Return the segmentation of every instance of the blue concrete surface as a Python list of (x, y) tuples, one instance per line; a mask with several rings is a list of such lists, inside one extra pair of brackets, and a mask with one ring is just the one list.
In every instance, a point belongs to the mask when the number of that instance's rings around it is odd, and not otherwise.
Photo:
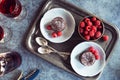
[[(20, 0), (20, 1), (24, 6), (27, 10), (28, 14), (27, 15), (24, 19), (25, 20), (19, 21), (17, 22), (9, 18), (7, 18), (0, 14), (0, 25), (3, 24), (7, 27), (10, 28), (13, 33), (11, 40), (7, 43), (2, 45), (0, 45), (0, 47), (6, 47), (12, 51), (16, 51), (19, 52), (22, 57), (22, 61), (23, 59), (21, 66), (16, 70), (9, 73), (2, 77), (0, 77), (0, 80), (15, 80), (16, 72), (17, 70), (21, 70), (24, 72), (24, 76), (25, 75), (31, 70), (35, 68), (42, 69), (42, 73), (38, 75), (35, 79), (36, 80), (81, 80), (80, 78), (65, 71), (45, 61), (37, 56), (26, 50), (23, 46), (22, 39), (23, 41), (23, 36), (24, 36), (26, 31), (30, 25), (30, 24), (33, 19), (35, 15), (37, 10), (38, 10), (38, 7), (43, 5), (42, 2), (46, 0)], [(106, 21), (114, 25), (116, 25), (120, 30), (120, 0), (83, 0), (65, 0), (75, 5), (92, 13)], [(109, 60), (109, 61), (105, 68), (104, 69), (103, 73), (100, 78), (100, 80), (120, 80), (120, 44), (120, 39), (119, 41), (115, 48), (113, 52), (113, 54)]]

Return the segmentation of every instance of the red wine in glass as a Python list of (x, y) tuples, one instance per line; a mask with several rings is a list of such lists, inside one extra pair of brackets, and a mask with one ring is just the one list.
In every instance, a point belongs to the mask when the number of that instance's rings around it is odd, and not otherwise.
[(0, 12), (6, 16), (9, 17), (13, 18), (19, 16), (22, 10), (22, 6), (20, 2), (18, 1), (20, 0), (0, 0)]
[(21, 57), (18, 52), (14, 52), (16, 51), (12, 52), (8, 52), (0, 53), (0, 76), (2, 76), (14, 70), (20, 66), (22, 61)]

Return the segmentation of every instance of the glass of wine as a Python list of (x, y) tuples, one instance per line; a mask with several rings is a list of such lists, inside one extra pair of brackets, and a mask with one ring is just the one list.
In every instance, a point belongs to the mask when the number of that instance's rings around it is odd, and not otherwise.
[(14, 70), (20, 66), (22, 61), (20, 54), (17, 52), (13, 51), (11, 52), (6, 52), (0, 53), (0, 77)]
[(25, 17), (27, 12), (26, 11), (26, 10), (21, 4), (19, 0), (0, 0), (0, 13), (1, 13), (7, 17), (12, 18), (16, 20), (21, 20)]
[(11, 39), (12, 33), (10, 29), (2, 25), (0, 27), (0, 43), (3, 43), (1, 44), (5, 43)]

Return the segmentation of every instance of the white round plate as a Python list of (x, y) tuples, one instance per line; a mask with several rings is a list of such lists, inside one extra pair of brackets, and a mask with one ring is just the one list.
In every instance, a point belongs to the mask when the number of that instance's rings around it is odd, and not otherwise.
[[(44, 15), (41, 20), (40, 25), (40, 29), (43, 36), (48, 40), (55, 43), (61, 43), (66, 41), (71, 37), (74, 32), (75, 28), (75, 22), (74, 18), (70, 12), (62, 8), (55, 8), (48, 10)], [(51, 22), (55, 17), (61, 17), (66, 21), (67, 25), (67, 27), (65, 27), (65, 28), (62, 32), (62, 36), (56, 38), (52, 38), (51, 34), (52, 32), (51, 31), (46, 29), (47, 24)]]
[[(73, 50), (71, 54), (71, 62), (70, 60), (71, 65), (75, 72), (82, 76), (87, 76), (85, 77), (90, 76), (88, 77), (93, 76), (94, 76), (98, 74), (104, 67), (105, 63), (105, 58), (106, 56), (104, 50), (103, 51), (102, 47), (100, 47), (97, 43), (93, 42), (81, 42), (83, 43), (79, 43)], [(98, 49), (98, 51), (100, 55), (100, 59), (95, 61), (95, 63), (93, 65), (89, 66), (85, 66), (82, 64), (81, 63), (79, 59), (79, 55), (84, 51), (90, 47), (91, 46), (93, 46), (97, 51)]]

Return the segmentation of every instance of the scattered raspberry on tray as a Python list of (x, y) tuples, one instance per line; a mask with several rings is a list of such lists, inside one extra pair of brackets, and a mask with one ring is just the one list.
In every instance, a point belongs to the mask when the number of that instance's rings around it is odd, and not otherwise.
[(107, 35), (103, 35), (102, 38), (104, 41), (108, 41), (109, 40), (109, 36)]

